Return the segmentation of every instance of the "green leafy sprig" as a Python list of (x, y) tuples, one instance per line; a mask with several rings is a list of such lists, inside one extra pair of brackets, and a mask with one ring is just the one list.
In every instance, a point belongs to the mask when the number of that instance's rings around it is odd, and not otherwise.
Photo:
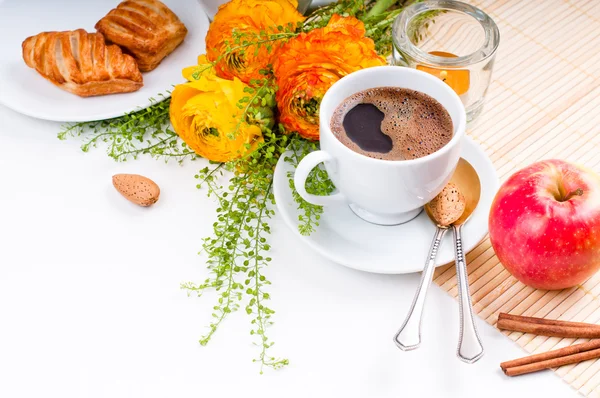
[(296, 25), (290, 23), (284, 26), (282, 25), (272, 27), (268, 29), (264, 29), (258, 32), (249, 32), (234, 30), (232, 32), (233, 42), (227, 41), (225, 50), (218, 58), (226, 58), (228, 62), (234, 62), (234, 67), (238, 56), (242, 56), (249, 47), (253, 47), (254, 51), (254, 56), (258, 56), (260, 48), (265, 47), (268, 52), (272, 52), (274, 43), (280, 44), (292, 38), (297, 36), (302, 25), (300, 23)]
[(317, 9), (311, 13), (303, 23), (301, 29), (304, 32), (308, 32), (314, 29), (325, 27), (331, 18), (336, 14), (346, 17), (351, 16), (355, 16), (355, 17), (366, 10), (365, 1), (363, 0), (339, 0), (339, 1), (331, 3)]
[[(302, 198), (295, 189), (293, 172), (288, 172), (289, 187), (292, 191), (294, 199), (301, 213), (298, 218), (298, 229), (301, 234), (307, 236), (314, 232), (319, 225), (319, 221), (323, 212), (323, 207), (309, 203)], [(328, 176), (327, 171), (319, 167), (315, 167), (309, 174), (306, 180), (306, 188), (307, 192), (317, 195), (329, 195), (335, 188)], [(286, 156), (285, 161), (292, 165), (295, 169), (299, 163), (309, 152), (320, 149), (317, 142), (305, 140), (299, 136), (295, 136), (295, 139), (291, 140), (290, 144), (288, 148), (291, 152), (291, 156)]]
[(106, 144), (108, 156), (117, 161), (125, 161), (129, 159), (136, 159), (140, 155), (149, 155), (154, 158), (181, 162), (187, 159), (193, 160), (198, 157), (177, 135), (171, 128), (169, 117), (170, 99), (160, 95), (158, 100), (151, 98), (152, 105), (145, 109), (129, 113), (120, 117), (106, 120), (74, 123), (63, 125), (58, 135), (59, 139), (64, 140), (70, 137), (82, 137), (83, 141), (81, 148), (85, 153), (102, 143)]
[(386, 56), (392, 53), (393, 45), (392, 26), (397, 16), (402, 12), (403, 8), (398, 8), (393, 10), (384, 12), (371, 16), (365, 15), (362, 20), (365, 24), (366, 32), (366, 36), (374, 40), (376, 50), (378, 54)]
[[(213, 225), (213, 235), (205, 239), (203, 248), (208, 258), (207, 263), (211, 275), (200, 284), (190, 283), (183, 284), (182, 288), (200, 297), (206, 290), (216, 290), (219, 295), (212, 314), (213, 320), (209, 326), (209, 330), (200, 340), (202, 345), (207, 344), (225, 318), (231, 313), (239, 309), (242, 302), (246, 313), (252, 317), (250, 334), (256, 337), (260, 352), (255, 361), (260, 363), (262, 373), (265, 366), (277, 369), (288, 364), (288, 360), (270, 356), (269, 349), (275, 344), (267, 337), (266, 328), (272, 324), (271, 317), (274, 311), (266, 305), (270, 297), (265, 288), (270, 284), (263, 271), (271, 260), (266, 253), (271, 249), (267, 239), (271, 231), (268, 221), (275, 213), (273, 209), (274, 201), (272, 190), (274, 170), (277, 161), (288, 145), (289, 140), (288, 136), (265, 130), (265, 141), (260, 147), (245, 158), (228, 163), (202, 169), (195, 177), (200, 181), (197, 188), (207, 188), (207, 196), (216, 198), (218, 203), (217, 220)], [(229, 169), (234, 175), (224, 184), (220, 184), (223, 169)]]
[(276, 106), (275, 97), (276, 89), (274, 80), (267, 70), (261, 70), (260, 73), (266, 77), (259, 79), (250, 79), (250, 85), (243, 90), (249, 96), (245, 96), (236, 104), (238, 108), (242, 110), (242, 114), (233, 132), (228, 133), (229, 139), (235, 139), (243, 122), (258, 125), (264, 131), (269, 131), (273, 128), (275, 119), (273, 110)]

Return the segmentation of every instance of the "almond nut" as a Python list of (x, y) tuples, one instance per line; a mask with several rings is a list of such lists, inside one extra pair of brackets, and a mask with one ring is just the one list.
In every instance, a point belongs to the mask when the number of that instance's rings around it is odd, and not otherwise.
[(157, 184), (148, 178), (140, 175), (130, 174), (117, 174), (112, 177), (112, 181), (115, 189), (131, 202), (144, 207), (154, 204), (159, 198), (160, 190)]

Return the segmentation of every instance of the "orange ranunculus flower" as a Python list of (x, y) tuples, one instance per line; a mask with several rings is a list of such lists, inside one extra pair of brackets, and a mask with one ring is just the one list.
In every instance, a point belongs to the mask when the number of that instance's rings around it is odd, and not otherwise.
[(198, 65), (183, 69), (183, 75), (189, 81), (176, 86), (172, 93), (170, 108), (170, 119), (175, 131), (187, 145), (199, 155), (212, 161), (225, 162), (238, 158), (255, 149), (263, 139), (261, 129), (258, 125), (247, 123), (243, 118), (243, 110), (238, 107), (239, 100), (248, 95), (244, 90), (248, 86), (236, 78), (232, 80), (227, 80), (217, 77), (211, 65), (206, 60), (205, 56), (199, 56)]
[[(272, 31), (280, 26), (286, 28), (290, 27), (294, 30), (298, 22), (302, 22), (305, 18), (297, 11), (297, 0), (233, 0), (221, 6), (209, 28), (206, 38), (207, 59), (216, 63), (215, 69), (218, 76), (227, 79), (238, 78), (247, 84), (252, 79), (258, 79), (262, 77), (259, 70), (264, 69), (271, 63), (275, 48), (269, 50), (266, 45), (256, 46), (252, 45), (227, 53), (227, 47), (242, 46), (239, 42), (235, 44), (234, 32), (241, 34), (250, 34), (249, 41), (262, 31), (271, 34), (283, 33)], [(285, 37), (280, 41), (271, 43), (272, 46), (281, 45)], [(239, 41), (244, 42), (243, 38)]]
[(355, 18), (334, 15), (326, 27), (313, 30), (308, 33), (303, 33), (287, 42), (277, 51), (273, 67), (278, 89), (276, 98), (280, 114), (280, 121), (287, 130), (296, 131), (304, 137), (315, 140), (319, 138), (319, 107), (321, 99), (329, 87), (345, 75), (360, 69), (386, 64), (385, 59), (376, 53), (374, 43), (371, 39), (364, 37), (365, 31), (364, 24)]

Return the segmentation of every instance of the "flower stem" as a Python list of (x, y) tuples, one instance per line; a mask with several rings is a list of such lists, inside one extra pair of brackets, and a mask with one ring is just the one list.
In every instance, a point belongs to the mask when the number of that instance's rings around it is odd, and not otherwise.
[(385, 11), (394, 4), (395, 4), (397, 0), (377, 0), (373, 7), (368, 12), (365, 17), (368, 18), (379, 15), (380, 14)]

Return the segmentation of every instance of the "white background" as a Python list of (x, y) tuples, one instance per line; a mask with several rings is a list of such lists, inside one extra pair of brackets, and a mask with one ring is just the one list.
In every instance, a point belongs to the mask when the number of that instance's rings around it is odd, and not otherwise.
[[(392, 276), (368, 274), (343, 268), (310, 252), (276, 216), (272, 221), (272, 264), (268, 270), (275, 324), (267, 332), (276, 343), (272, 353), (290, 358), (290, 366), (280, 371), (265, 370), (263, 376), (252, 360), (259, 350), (251, 344), (249, 318), (243, 311), (230, 315), (206, 348), (197, 343), (206, 329), (216, 296), (188, 297), (178, 286), (183, 281), (202, 281), (207, 275), (204, 256), (196, 255), (214, 220), (215, 203), (195, 188), (194, 174), (204, 162), (187, 163), (183, 166), (147, 159), (117, 164), (106, 156), (103, 147), (87, 154), (80, 152), (78, 140), (58, 141), (59, 124), (27, 118), (0, 106), (0, 398), (58, 397), (62, 398), (255, 397), (488, 397), (527, 396), (568, 397), (578, 394), (549, 371), (515, 378), (505, 378), (498, 365), (503, 361), (525, 355), (523, 351), (492, 327), (478, 320), (487, 355), (473, 366), (462, 363), (455, 356), (458, 333), (458, 303), (432, 285), (425, 313), (423, 347), (407, 354), (395, 348), (391, 338), (405, 317), (420, 275)], [(146, 209), (130, 204), (113, 189), (110, 176), (117, 173), (139, 173), (154, 179), (163, 190), (157, 205)]]

